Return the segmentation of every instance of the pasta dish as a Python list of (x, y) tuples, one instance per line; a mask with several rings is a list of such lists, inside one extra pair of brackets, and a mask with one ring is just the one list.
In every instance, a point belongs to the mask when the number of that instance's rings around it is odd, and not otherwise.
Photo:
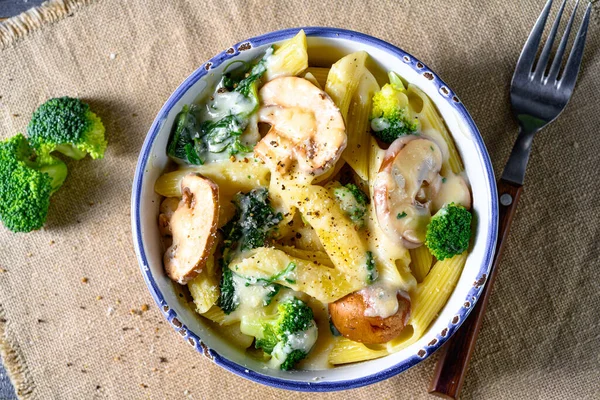
[(158, 223), (164, 247), (164, 269), (169, 278), (186, 289), (190, 304), (225, 340), (272, 369), (322, 369), (381, 357), (403, 349), (420, 338), (444, 306), (459, 279), (467, 258), (471, 233), (471, 193), (459, 153), (446, 126), (431, 100), (418, 88), (392, 71), (379, 77), (369, 67), (369, 55), (363, 51), (348, 54), (331, 65), (309, 65), (306, 35), (301, 30), (294, 38), (266, 50), (260, 58), (250, 62), (234, 61), (227, 65), (217, 84), (203, 98), (183, 107), (175, 120), (166, 150), (173, 164), (155, 183), (155, 191), (162, 196)]

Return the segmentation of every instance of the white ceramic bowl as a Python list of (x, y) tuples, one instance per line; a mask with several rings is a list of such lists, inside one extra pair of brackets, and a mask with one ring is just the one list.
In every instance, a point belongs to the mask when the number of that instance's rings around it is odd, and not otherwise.
[(344, 55), (359, 50), (367, 51), (374, 62), (373, 67), (380, 72), (392, 70), (424, 91), (436, 105), (452, 134), (464, 162), (466, 171), (472, 187), (475, 231), (472, 250), (458, 284), (445, 307), (420, 340), (400, 352), (378, 359), (322, 371), (284, 371), (268, 369), (261, 363), (247, 357), (216, 334), (180, 297), (181, 290), (167, 277), (163, 269), (161, 247), (157, 223), (160, 198), (153, 190), (154, 184), (169, 162), (166, 152), (167, 142), (174, 119), (183, 106), (195, 100), (205, 89), (213, 87), (221, 76), (223, 68), (233, 59), (251, 60), (260, 56), (267, 47), (293, 37), (300, 28), (274, 32), (244, 41), (222, 52), (196, 70), (176, 89), (159, 112), (150, 129), (139, 157), (133, 185), (132, 206), (133, 238), (140, 267), (148, 288), (167, 320), (191, 346), (222, 367), (248, 379), (275, 387), (303, 391), (323, 391), (342, 390), (371, 384), (398, 374), (425, 359), (444, 343), (460, 325), (477, 301), (490, 270), (497, 234), (498, 207), (495, 181), (490, 160), (481, 137), (472, 119), (454, 92), (425, 65), (411, 55), (381, 40), (356, 32), (331, 28), (309, 27), (304, 29), (308, 38), (310, 63), (329, 65)]

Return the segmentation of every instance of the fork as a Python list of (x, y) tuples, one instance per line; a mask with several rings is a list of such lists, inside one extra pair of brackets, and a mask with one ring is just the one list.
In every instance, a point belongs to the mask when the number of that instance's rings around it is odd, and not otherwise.
[(479, 300), (469, 316), (458, 330), (440, 350), (440, 357), (428, 392), (444, 398), (456, 399), (459, 394), (476, 341), (506, 240), (523, 186), (526, 168), (535, 134), (556, 119), (565, 108), (573, 92), (581, 64), (590, 17), (592, 2), (588, 4), (583, 18), (564, 68), (561, 70), (563, 59), (579, 3), (577, 0), (549, 69), (548, 65), (560, 22), (567, 0), (563, 0), (546, 42), (536, 63), (536, 59), (545, 25), (554, 0), (548, 0), (529, 36), (518, 60), (511, 84), (510, 96), (513, 113), (519, 124), (519, 133), (501, 177), (497, 184), (499, 199), (499, 228), (495, 254), (490, 275)]

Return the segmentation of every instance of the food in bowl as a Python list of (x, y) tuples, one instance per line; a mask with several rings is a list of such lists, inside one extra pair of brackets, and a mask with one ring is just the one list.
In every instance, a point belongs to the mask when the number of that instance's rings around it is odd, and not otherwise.
[(164, 269), (173, 281), (188, 288), (197, 313), (218, 325), (229, 342), (275, 369), (325, 368), (382, 357), (400, 350), (417, 341), (440, 312), (457, 283), (467, 258), (471, 228), (471, 191), (455, 143), (436, 108), (425, 93), (390, 70), (386, 81), (376, 79), (368, 66), (369, 55), (363, 51), (348, 54), (329, 67), (309, 65), (306, 38), (302, 30), (297, 35), (253, 62), (231, 61), (217, 85), (192, 103), (184, 106), (176, 118), (166, 150), (174, 164), (155, 182), (155, 191), (163, 197), (158, 222), (164, 248)]

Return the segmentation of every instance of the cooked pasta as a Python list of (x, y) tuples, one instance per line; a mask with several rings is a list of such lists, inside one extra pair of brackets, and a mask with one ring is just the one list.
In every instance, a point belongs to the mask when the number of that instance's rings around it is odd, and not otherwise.
[(315, 78), (319, 84), (320, 88), (324, 88), (326, 84), (330, 69), (330, 68), (317, 67), (313, 67), (309, 66), (306, 71), (308, 73), (315, 77)]
[(322, 87), (321, 85), (314, 75), (310, 72), (306, 72), (304, 75), (304, 79), (308, 80), (310, 82), (317, 87), (317, 88), (322, 89)]
[(414, 249), (411, 249), (410, 252), (412, 270), (415, 277), (418, 282), (422, 282), (425, 278), (429, 272), (432, 266), (433, 257), (429, 250), (428, 250), (426, 246), (421, 246)]
[(207, 312), (217, 301), (220, 293), (219, 288), (219, 280), (216, 275), (216, 271), (214, 258), (214, 254), (208, 260), (205, 267), (200, 273), (187, 284), (194, 303), (196, 307), (196, 311), (200, 314)]
[(296, 76), (308, 68), (307, 41), (305, 33), (301, 30), (295, 37), (286, 42), (278, 48), (275, 49), (272, 56), (269, 60), (265, 74), (265, 80), (268, 81), (281, 76)]
[(344, 119), (346, 118), (352, 99), (357, 89), (366, 70), (365, 63), (369, 54), (363, 51), (359, 51), (348, 55), (333, 64), (329, 72), (325, 86), (325, 90), (329, 95), (338, 107)]
[(471, 195), (457, 147), (432, 101), (411, 82), (407, 86), (395, 72), (389, 72), (387, 81), (378, 81), (365, 52), (351, 53), (326, 67), (309, 65), (307, 38), (301, 30), (294, 38), (266, 50), (263, 56), (249, 63), (235, 61), (226, 66), (220, 82), (203, 98), (184, 107), (176, 118), (166, 152), (175, 163), (155, 183), (155, 192), (164, 197), (157, 222), (163, 239), (165, 272), (171, 279), (189, 288), (190, 304), (214, 331), (235, 347), (274, 369), (325, 368), (382, 357), (411, 345), (422, 337), (445, 305), (459, 279), (469, 253)]
[(380, 88), (375, 78), (370, 71), (365, 70), (349, 106), (348, 116), (348, 120), (353, 122), (347, 125), (348, 144), (342, 156), (342, 157), (352, 168), (363, 181), (368, 181), (369, 159), (369, 153), (368, 149), (371, 137), (370, 132), (370, 117), (372, 100), (373, 94), (377, 92)]

